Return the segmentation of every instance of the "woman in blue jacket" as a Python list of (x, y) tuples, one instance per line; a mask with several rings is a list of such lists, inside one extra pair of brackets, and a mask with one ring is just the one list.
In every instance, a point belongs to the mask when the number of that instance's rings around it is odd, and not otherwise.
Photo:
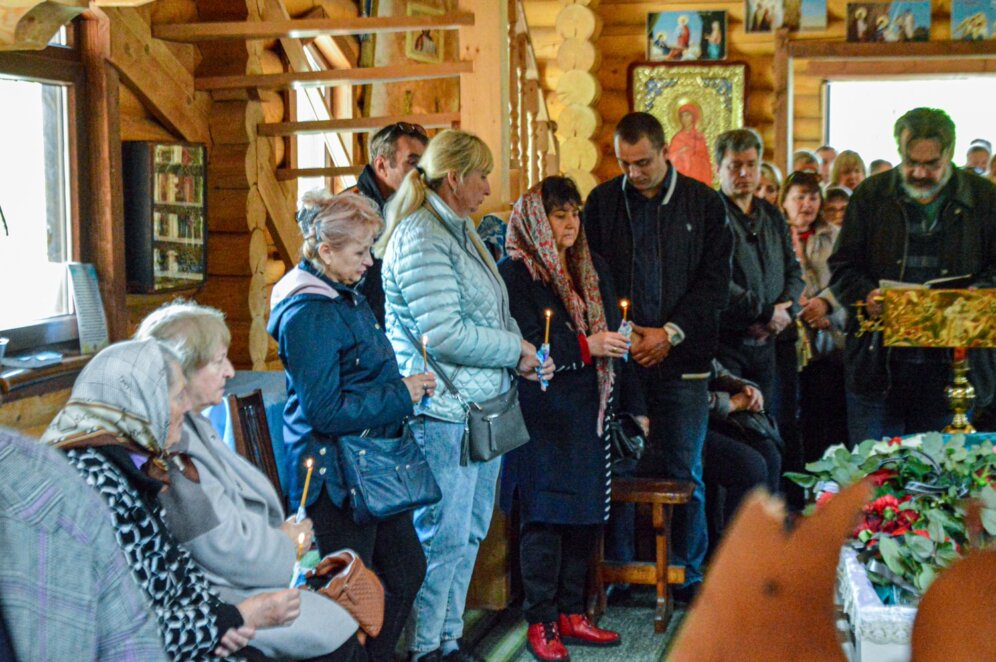
[[(431, 139), (417, 169), (408, 174), (386, 210), (388, 225), (377, 246), (384, 258), (383, 269), (388, 333), (404, 374), (424, 371), (422, 348), (408, 338), (426, 338), (428, 351), (453, 382), (466, 402), (480, 402), (512, 389), (511, 370), (533, 380), (539, 365), (534, 344), (524, 341), (509, 311), (508, 294), (493, 260), (470, 218), (490, 193), (487, 177), (493, 165), (490, 150), (479, 138), (463, 131), (445, 130)], [(427, 557), (428, 571), (414, 608), (414, 638), (409, 644), (415, 659), (443, 659), (450, 662), (476, 659), (460, 647), (465, 599), (479, 546), (490, 525), (500, 460), (460, 464), (466, 414), (458, 397), (447, 390), (443, 390), (419, 410), (414, 429), (443, 494), (441, 502), (415, 511), (415, 526)], [(543, 370), (552, 378), (553, 364), (548, 361)]]
[(409, 513), (360, 526), (352, 520), (338, 458), (336, 440), (340, 435), (359, 434), (368, 429), (373, 437), (397, 436), (404, 420), (413, 414), (413, 403), (435, 391), (435, 376), (422, 371), (402, 379), (391, 345), (381, 331), (365, 298), (353, 288), (372, 263), (370, 248), (382, 225), (375, 205), (359, 194), (346, 193), (316, 203), (298, 216), (303, 236), (302, 261), (275, 285), (271, 298), (271, 316), (267, 330), (276, 339), (287, 377), (288, 398), (284, 414), (287, 460), (290, 464), (290, 510), (298, 508), (305, 480), (307, 459), (314, 459), (314, 474), (305, 506), (312, 521), (321, 556), (345, 547), (355, 550), (383, 581), (386, 596), (384, 622), (380, 634), (365, 644), (370, 660), (390, 660), (426, 570), (425, 559)]

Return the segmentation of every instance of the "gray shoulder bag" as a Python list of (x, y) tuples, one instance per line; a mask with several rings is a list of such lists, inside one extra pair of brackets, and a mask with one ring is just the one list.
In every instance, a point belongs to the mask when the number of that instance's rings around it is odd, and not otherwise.
[[(428, 360), (433, 370), (442, 380), (447, 388), (458, 400), (464, 409), (466, 415), (461, 460), (461, 465), (466, 465), (468, 461), (483, 462), (488, 461), (523, 445), (529, 441), (529, 434), (519, 404), (516, 376), (512, 375), (510, 388), (505, 392), (481, 402), (468, 401), (464, 398), (446, 373), (430, 354)], [(410, 330), (403, 324), (398, 324), (415, 348), (421, 346)]]

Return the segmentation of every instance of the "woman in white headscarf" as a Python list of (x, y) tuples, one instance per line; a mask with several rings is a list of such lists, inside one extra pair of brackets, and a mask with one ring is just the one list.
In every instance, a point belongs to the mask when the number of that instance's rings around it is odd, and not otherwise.
[(174, 351), (154, 340), (114, 344), (96, 355), (78, 377), (67, 405), (58, 413), (42, 437), (42, 441), (56, 446), (110, 507), (117, 540), (157, 618), (166, 653), (173, 660), (211, 659), (238, 652), (239, 657), (260, 658), (259, 652), (245, 647), (257, 629), (287, 625), (299, 615), (300, 599), (298, 590), (286, 590), (254, 596), (236, 605), (225, 603), (213, 592), (204, 576), (167, 530), (161, 518), (158, 494), (169, 487), (169, 474), (180, 471), (194, 481), (197, 473), (190, 462), (170, 449), (180, 440), (184, 415), (189, 409), (185, 379)]

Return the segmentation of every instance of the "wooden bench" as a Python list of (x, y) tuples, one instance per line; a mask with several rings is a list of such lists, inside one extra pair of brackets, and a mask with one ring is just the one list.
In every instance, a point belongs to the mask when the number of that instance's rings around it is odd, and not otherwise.
[(688, 504), (692, 496), (693, 486), (690, 482), (648, 478), (614, 478), (612, 485), (612, 501), (618, 503), (650, 504), (652, 514), (652, 525), (656, 539), (655, 562), (622, 563), (604, 560), (604, 536), (598, 541), (591, 574), (593, 582), (588, 608), (589, 616), (596, 622), (606, 608), (605, 585), (612, 583), (626, 583), (642, 585), (655, 585), (657, 590), (657, 607), (655, 615), (655, 632), (661, 633), (665, 631), (673, 610), (670, 584), (684, 584), (685, 578), (684, 566), (668, 566), (672, 509), (674, 505)]

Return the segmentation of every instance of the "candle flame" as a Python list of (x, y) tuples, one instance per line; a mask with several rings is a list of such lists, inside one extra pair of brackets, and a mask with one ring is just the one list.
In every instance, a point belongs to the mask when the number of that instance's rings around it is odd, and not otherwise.
[(423, 335), (421, 339), (422, 341), (423, 346), (427, 345), (428, 343), (428, 337), (427, 335)]
[(298, 537), (298, 545), (303, 546), (305, 541), (305, 537), (306, 537), (304, 532), (301, 532)]
[(625, 299), (621, 299), (623, 300), (620, 300), (620, 306), (623, 308), (628, 308), (629, 304), (629, 301)]
[(547, 318), (551, 318), (552, 316), (552, 310), (550, 309), (546, 309), (544, 313)]
[(313, 465), (313, 459), (309, 458), (310, 459), (307, 459), (305, 463), (306, 467), (310, 469)]

